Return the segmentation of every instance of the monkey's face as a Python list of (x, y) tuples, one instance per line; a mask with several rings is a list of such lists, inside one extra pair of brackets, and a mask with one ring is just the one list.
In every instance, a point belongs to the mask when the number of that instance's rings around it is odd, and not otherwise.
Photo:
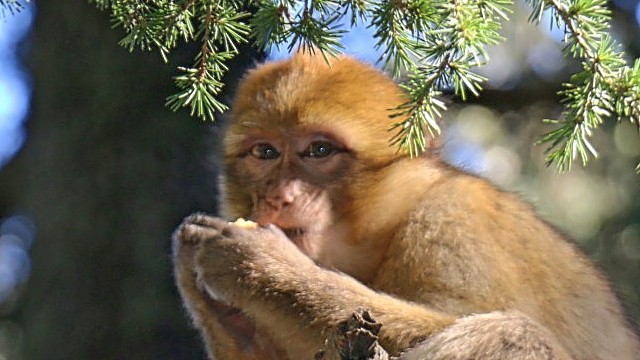
[(346, 187), (347, 177), (355, 162), (355, 154), (342, 141), (328, 133), (317, 131), (279, 132), (245, 134), (240, 144), (236, 144), (237, 153), (227, 159), (227, 192), (230, 215), (238, 217), (246, 217), (261, 224), (274, 224), (281, 228), (285, 233), (301, 250), (314, 259), (319, 260), (328, 247), (337, 241), (341, 241), (347, 231), (346, 223), (340, 221), (344, 214), (339, 213), (349, 196)]
[(225, 139), (226, 176), (224, 180), (225, 209), (229, 217), (245, 217), (260, 223), (272, 223), (283, 229), (290, 239), (304, 252), (319, 263), (353, 274), (353, 256), (343, 259), (340, 254), (364, 254), (365, 230), (372, 228), (372, 223), (382, 223), (379, 219), (372, 220), (370, 213), (382, 214), (385, 210), (366, 201), (372, 188), (378, 182), (380, 170), (397, 158), (396, 150), (388, 145), (389, 129), (396, 120), (389, 118), (390, 110), (405, 102), (401, 90), (393, 82), (373, 68), (348, 58), (331, 59), (331, 67), (320, 57), (297, 55), (292, 60), (265, 64), (251, 71), (241, 83), (232, 107), (229, 126)]

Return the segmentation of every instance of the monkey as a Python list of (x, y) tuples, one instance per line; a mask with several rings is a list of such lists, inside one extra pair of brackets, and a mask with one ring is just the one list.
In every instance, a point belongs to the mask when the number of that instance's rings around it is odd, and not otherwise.
[[(390, 110), (407, 102), (407, 96), (394, 81), (372, 66), (345, 55), (329, 59), (300, 52), (285, 60), (264, 63), (249, 71), (239, 85), (232, 104), (224, 142), (224, 174), (221, 180), (224, 218), (198, 213), (186, 218), (173, 235), (173, 261), (177, 287), (195, 326), (199, 329), (210, 359), (312, 359), (338, 325), (359, 309), (366, 309), (381, 325), (378, 342), (393, 357), (408, 359), (568, 359), (580, 360), (640, 359), (640, 344), (607, 280), (575, 245), (536, 214), (535, 210), (517, 195), (500, 189), (483, 178), (446, 164), (433, 150), (413, 159), (388, 144), (390, 127), (399, 120), (390, 118)], [(228, 220), (242, 217), (256, 222), (258, 226), (238, 226)]]

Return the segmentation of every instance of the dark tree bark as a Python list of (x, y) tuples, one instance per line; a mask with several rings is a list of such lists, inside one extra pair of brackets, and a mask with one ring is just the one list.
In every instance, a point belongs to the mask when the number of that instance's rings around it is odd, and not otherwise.
[(378, 337), (380, 330), (383, 325), (372, 318), (368, 311), (364, 310), (360, 310), (353, 313), (350, 318), (340, 323), (338, 326), (325, 342), (325, 348), (316, 354), (315, 360), (389, 360), (389, 355), (378, 342)]

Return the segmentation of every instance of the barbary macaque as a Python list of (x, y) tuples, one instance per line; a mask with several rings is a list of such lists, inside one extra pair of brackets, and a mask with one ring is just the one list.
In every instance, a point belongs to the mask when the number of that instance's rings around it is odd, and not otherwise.
[[(387, 353), (407, 359), (536, 359), (617, 360), (640, 359), (640, 345), (607, 281), (580, 251), (549, 225), (539, 219), (532, 208), (515, 195), (501, 190), (487, 181), (443, 163), (432, 150), (413, 160), (388, 143), (390, 128), (398, 119), (389, 118), (390, 110), (407, 101), (405, 95), (393, 81), (375, 69), (347, 56), (329, 59), (330, 65), (320, 56), (298, 54), (287, 60), (264, 64), (249, 72), (237, 90), (225, 139), (224, 219), (197, 213), (185, 219), (173, 237), (176, 283), (196, 327), (201, 331), (210, 358), (250, 360), (289, 359), (313, 359), (337, 325), (362, 308), (381, 324), (378, 342)], [(241, 217), (258, 223), (240, 226), (228, 221)]]

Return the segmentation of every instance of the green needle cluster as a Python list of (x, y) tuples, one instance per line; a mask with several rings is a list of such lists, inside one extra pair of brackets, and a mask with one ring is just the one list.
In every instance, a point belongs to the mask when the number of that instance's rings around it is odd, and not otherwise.
[(640, 129), (640, 61), (636, 59), (633, 67), (629, 67), (619, 46), (608, 34), (611, 19), (606, 0), (528, 0), (534, 10), (531, 16), (533, 20), (539, 22), (544, 11), (551, 11), (555, 25), (564, 29), (565, 55), (581, 60), (582, 70), (572, 76), (560, 92), (565, 109), (563, 119), (559, 120), (546, 119), (555, 128), (541, 138), (540, 143), (548, 144), (546, 160), (548, 164), (555, 164), (561, 172), (571, 168), (573, 160), (579, 158), (584, 166), (591, 156), (596, 157), (598, 153), (590, 141), (593, 132), (606, 120), (613, 119), (618, 121), (627, 120), (634, 124)]
[(29, 2), (29, 0), (23, 0), (25, 1), (17, 0), (0, 0), (0, 17), (3, 18), (7, 15), (7, 11), (10, 15), (13, 15), (21, 11), (24, 7), (23, 1), (24, 2)]

